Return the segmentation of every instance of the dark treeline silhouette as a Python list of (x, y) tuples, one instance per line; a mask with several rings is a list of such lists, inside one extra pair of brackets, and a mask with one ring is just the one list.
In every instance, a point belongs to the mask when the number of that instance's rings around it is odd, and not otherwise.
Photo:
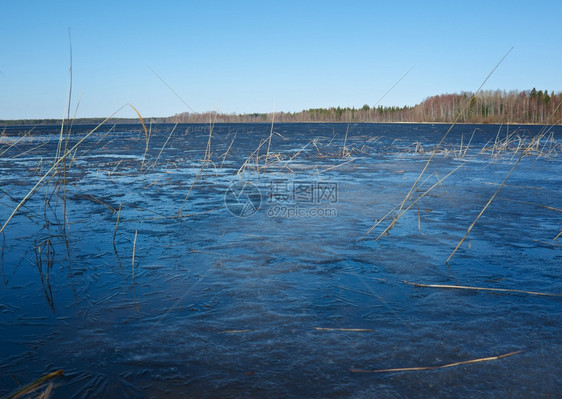
[[(360, 108), (341, 107), (321, 108), (313, 108), (297, 112), (275, 112), (274, 122), (365, 122), (376, 123), (399, 122), (424, 123), (450, 123), (456, 121), (460, 123), (507, 123), (530, 124), (562, 124), (562, 94), (534, 89), (526, 91), (483, 91), (474, 96), (469, 92), (431, 96), (415, 106), (393, 107), (384, 106), (372, 107), (365, 105)], [(149, 123), (208, 123), (212, 121), (218, 123), (259, 123), (272, 121), (273, 113), (227, 114), (212, 112), (204, 113), (183, 113), (168, 117), (145, 117), (144, 122)], [(47, 125), (60, 124), (61, 120), (51, 119), (33, 120), (0, 120), (0, 125)], [(96, 124), (102, 122), (104, 118), (80, 118), (72, 120), (72, 124)], [(140, 123), (137, 118), (113, 118), (107, 123)]]
[[(421, 122), (446, 122), (473, 123), (497, 123), (560, 124), (562, 119), (562, 94), (534, 89), (527, 91), (483, 91), (474, 96), (469, 91), (458, 94), (446, 94), (429, 97), (417, 105), (400, 107), (371, 107), (367, 105), (357, 109), (348, 107), (314, 108), (297, 112), (275, 112), (275, 122)], [(169, 122), (207, 123), (212, 120), (218, 123), (243, 123), (272, 122), (273, 113), (229, 114), (209, 112), (207, 113), (181, 113), (165, 119)]]

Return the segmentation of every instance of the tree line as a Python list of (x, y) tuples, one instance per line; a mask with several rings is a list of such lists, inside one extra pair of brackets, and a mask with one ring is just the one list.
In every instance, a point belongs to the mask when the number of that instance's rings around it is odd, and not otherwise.
[[(462, 123), (506, 123), (529, 124), (562, 124), (562, 94), (534, 89), (523, 91), (481, 91), (475, 95), (470, 92), (462, 92), (458, 94), (443, 94), (430, 97), (415, 106), (380, 106), (372, 107), (367, 104), (360, 108), (348, 107), (313, 108), (295, 112), (255, 113), (239, 114), (229, 114), (213, 112), (197, 113), (182, 113), (167, 117), (144, 117), (146, 123), (208, 123), (212, 121), (219, 123), (259, 123), (275, 121), (281, 123), (302, 122), (348, 122), (357, 123), (361, 122), (376, 123), (398, 122), (425, 123), (451, 123), (455, 121)], [(45, 125), (60, 124), (61, 120), (51, 119), (41, 120), (0, 120), (0, 126), (19, 125)], [(101, 122), (104, 118), (80, 118), (72, 120), (72, 124), (96, 124)], [(139, 123), (137, 118), (113, 118), (109, 123)]]
[[(534, 89), (525, 91), (481, 91), (475, 95), (469, 91), (456, 94), (446, 94), (429, 97), (417, 105), (400, 107), (388, 106), (371, 107), (367, 104), (360, 108), (348, 107), (313, 108), (297, 112), (275, 112), (275, 122), (368, 122), (375, 123), (396, 122), (429, 123), (433, 122), (488, 123), (554, 124), (560, 124), (562, 120), (562, 94)], [(167, 122), (194, 123), (207, 123), (212, 120), (218, 123), (248, 123), (271, 122), (273, 118), (273, 113), (228, 114), (212, 112), (205, 113), (181, 113), (165, 119)]]

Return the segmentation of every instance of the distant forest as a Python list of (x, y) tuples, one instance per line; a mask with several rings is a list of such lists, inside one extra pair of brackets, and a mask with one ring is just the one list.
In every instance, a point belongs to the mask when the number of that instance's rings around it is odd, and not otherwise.
[[(417, 123), (483, 123), (546, 124), (562, 124), (562, 94), (534, 89), (525, 91), (483, 91), (474, 96), (469, 91), (458, 94), (443, 94), (430, 97), (415, 106), (394, 107), (384, 106), (371, 107), (367, 105), (357, 109), (348, 107), (313, 108), (297, 112), (280, 112), (272, 113), (226, 114), (214, 112), (196, 113), (182, 113), (168, 117), (145, 117), (143, 121), (154, 123), (208, 123), (212, 121), (218, 123), (261, 123), (274, 121), (279, 123), (304, 122), (348, 122), (387, 123), (394, 122)], [(47, 125), (60, 124), (61, 120), (51, 119), (41, 120), (0, 120), (0, 125)], [(101, 122), (104, 118), (80, 118), (73, 120), (73, 124), (96, 124)], [(136, 118), (110, 119), (109, 123), (140, 123)]]
[[(275, 122), (369, 122), (373, 123), (388, 122), (443, 122), (476, 123), (510, 123), (533, 124), (560, 124), (562, 119), (562, 94), (534, 89), (526, 91), (483, 91), (474, 96), (469, 91), (458, 94), (446, 94), (429, 97), (416, 106), (392, 107), (383, 106), (373, 107), (366, 105), (358, 109), (348, 107), (314, 108), (297, 112), (275, 112)], [(180, 122), (203, 123), (213, 120), (219, 123), (233, 123), (272, 122), (273, 113), (227, 114), (209, 112), (207, 113), (181, 113), (165, 119), (169, 122)]]

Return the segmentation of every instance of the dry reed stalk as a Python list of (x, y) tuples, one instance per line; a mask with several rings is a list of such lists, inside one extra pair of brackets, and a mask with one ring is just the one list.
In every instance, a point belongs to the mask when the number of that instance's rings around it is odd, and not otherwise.
[(91, 135), (95, 132), (106, 122), (110, 119), (117, 113), (123, 109), (126, 105), (120, 108), (104, 120), (75, 144), (74, 146), (59, 158), (58, 158), (48, 171), (44, 174), (28, 193), (20, 202), (12, 212), (8, 218), (4, 223), (0, 229), (0, 232), (3, 232), (6, 227), (11, 220), (22, 206), (33, 194), (36, 190), (51, 173), (52, 171), (56, 169), (59, 164)]
[(113, 237), (112, 243), (113, 241), (113, 245), (115, 248), (115, 242), (117, 229), (119, 224), (121, 210), (122, 208), (122, 203), (120, 203), (118, 213), (115, 227)]
[[(267, 166), (270, 150), (272, 139), (274, 127), (274, 123), (275, 117), (276, 112), (274, 110), (272, 117), (271, 127), (269, 136), (268, 140), (268, 144), (266, 153), (265, 160), (264, 168), (268, 167)], [(257, 172), (259, 173), (259, 168), (257, 168)]]
[[(479, 219), (492, 202), (504, 185), (511, 174), (519, 163), (528, 152), (537, 144), (544, 135), (545, 130), (541, 133), (540, 133), (532, 139), (530, 144), (525, 148), (518, 159), (514, 164), (500, 185), (469, 227), (466, 232), (450, 255), (445, 262), (447, 266), (449, 266), (449, 262), (468, 235)], [(562, 104), (562, 101), (556, 108), (553, 114), (559, 109)]]
[(347, 139), (348, 137), (350, 124), (348, 123), (347, 125), (346, 132), (342, 149), (341, 156), (342, 158), (351, 156), (351, 155), (347, 149), (346, 146)]
[[(439, 149), (447, 137), (459, 120), (462, 115), (468, 108), (472, 100), (481, 90), (485, 84), (499, 66), (509, 54), (513, 50), (513, 46), (502, 58), (495, 66), (492, 70), (484, 80), (478, 89), (470, 98), (465, 104), (462, 110), (458, 114), (454, 121), (448, 129), (437, 145), (433, 150), (431, 154), (424, 167), (417, 178), (407, 194), (404, 198), (399, 207), (398, 212), (401, 212), (406, 202), (410, 197), (419, 182), (429, 166), (434, 157), (437, 153)], [(394, 218), (391, 224), (386, 230), (387, 231), (391, 229), (399, 218)]]
[(140, 113), (133, 105), (129, 103), (130, 104), (126, 104), (129, 105), (137, 115), (140, 121), (144, 131), (145, 135), (145, 140), (147, 140), (149, 139), (149, 135), (143, 119)]
[(133, 110), (137, 115), (140, 121), (143, 128), (144, 134), (145, 132), (145, 151), (143, 155), (143, 161), (142, 159), (141, 170), (144, 165), (145, 159), (145, 157), (148, 151), (149, 147), (150, 136), (143, 119), (140, 113), (132, 104), (128, 104)]
[(494, 142), (494, 146), (492, 147), (492, 151), (491, 156), (494, 157), (495, 150), (497, 146), (498, 141), (500, 132), (503, 125), (502, 123), (499, 128)]
[(466, 361), (456, 362), (438, 366), (415, 367), (401, 368), (379, 369), (372, 370), (358, 369), (351, 369), (350, 372), (357, 373), (375, 373), (392, 372), (415, 371), (421, 371), (434, 370), (458, 366), (483, 362), (501, 359), (520, 354), (523, 352), (521, 351), (516, 351), (496, 356), (474, 359)]
[(173, 128), (164, 144), (163, 145), (153, 165), (152, 164), (152, 168), (156, 167), (157, 164), (159, 159), (163, 152), (163, 151), (167, 144), (174, 132), (178, 124), (179, 123), (176, 123)]
[[(445, 187), (441, 182), (440, 184), (441, 188), (443, 191), (445, 195), (448, 201), (454, 204), (454, 203), (449, 196)], [(436, 171), (435, 174), (438, 180), (439, 180), (439, 175)]]
[[(38, 149), (47, 145), (49, 143), (43, 143), (41, 144), (36, 146), (30, 149), (20, 153), (18, 153), (10, 157), (10, 159), (14, 159), (25, 155)], [(42, 160), (44, 158), (41, 158), (41, 162)]]
[(22, 136), (15, 141), (15, 142), (8, 146), (7, 147), (5, 150), (0, 153), (0, 156), (2, 156), (9, 150), (16, 145), (27, 136), (36, 128), (34, 127), (31, 129)]
[(4, 258), (5, 238), (5, 233), (1, 233), (2, 235), (2, 241), (0, 251), (0, 272), (2, 276), (2, 277), (3, 282), (6, 286), (7, 282), (4, 270)]
[(380, 219), (376, 219), (375, 222), (371, 228), (362, 236), (360, 240), (364, 240), (366, 236), (388, 217), (390, 215), (395, 211), (398, 206), (395, 206), (395, 207), (388, 211), (386, 215), (385, 215)]
[(562, 247), (562, 245), (550, 242), (546, 242), (534, 239), (532, 239), (532, 241), (540, 244), (549, 246), (558, 247)]
[(192, 113), (196, 113), (195, 112), (176, 92), (172, 89), (172, 87), (167, 84), (152, 68), (148, 67), (159, 80), (176, 96)]
[(112, 170), (112, 171), (108, 173), (109, 176), (113, 175), (118, 167), (122, 162), (124, 160), (119, 160), (119, 161), (116, 165)]
[(49, 383), (47, 387), (37, 398), (38, 399), (48, 399), (50, 396), (52, 392), (54, 386), (52, 382), (50, 383)]
[(540, 207), (547, 209), (552, 210), (559, 212), (562, 212), (562, 209), (549, 206), (545, 205), (528, 202), (519, 200), (510, 199), (502, 197), (497, 197), (498, 200), (501, 200), (506, 201), (519, 203), (533, 206)]
[(50, 373), (23, 387), (19, 389), (8, 397), (8, 399), (14, 399), (19, 398), (29, 393), (37, 388), (42, 384), (47, 381), (54, 378), (64, 376), (64, 371), (65, 370), (61, 369)]
[(226, 151), (221, 157), (223, 158), (220, 167), (220, 169), (222, 169), (227, 156), (237, 136), (237, 134), (236, 132), (229, 146)]
[(178, 218), (182, 218), (183, 208), (189, 197), (197, 181), (200, 177), (204, 170), (208, 167), (208, 163), (211, 162), (211, 147), (213, 131), (216, 120), (218, 113), (216, 113), (214, 122), (211, 115), (209, 123), (209, 134), (207, 144), (205, 151), (204, 159), (203, 159), (201, 167), (198, 173), (195, 177), (175, 217)]
[(133, 243), (132, 260), (132, 278), (134, 282), (135, 274), (135, 256), (136, 246), (137, 236), (138, 230), (135, 230), (135, 234)]
[[(381, 237), (389, 232), (391, 228), (396, 222), (400, 218), (420, 200), (431, 192), (435, 188), (440, 185), (451, 175), (467, 163), (469, 161), (465, 161), (459, 165), (451, 171), (441, 179), (438, 178), (438, 181), (424, 192), (407, 207), (401, 212), (394, 216), (391, 224), (382, 232), (379, 235), (376, 239), (377, 242)], [(381, 220), (370, 228), (365, 234), (362, 238), (364, 238), (383, 220)], [(429, 178), (427, 178), (418, 188), (422, 186)]]
[[(414, 69), (415, 65), (414, 65), (405, 73), (385, 92), (377, 101), (372, 108), (376, 108), (381, 101), (410, 73)], [(351, 154), (347, 151), (346, 146), (347, 137), (350, 130), (350, 122), (347, 125), (346, 133), (342, 150), (342, 156), (343, 158), (346, 152), (351, 156)], [(327, 146), (330, 146), (336, 136), (335, 129), (333, 129), (333, 135)], [(361, 115), (357, 123), (363, 122), (364, 115)]]
[(287, 165), (297, 156), (312, 143), (315, 141), (313, 140), (311, 140), (304, 146), (292, 156), (288, 160), (276, 173), (280, 173), (284, 168), (287, 168), (293, 172)]
[(316, 149), (319, 154), (322, 155), (322, 153), (319, 148), (317, 144), (318, 140), (318, 138), (316, 138), (312, 140), (312, 143)]
[(117, 212), (117, 210), (110, 205), (103, 201), (97, 197), (91, 194), (75, 194), (75, 196), (104, 206), (105, 207), (113, 213)]
[(403, 281), (404, 284), (425, 288), (457, 289), (471, 290), (482, 291), (503, 292), (512, 293), (521, 293), (525, 294), (541, 296), (545, 296), (562, 297), (562, 294), (547, 293), (531, 291), (512, 289), (493, 288), (483, 287), (464, 286), (454, 285), (427, 284), (413, 283), (407, 281)]
[(503, 181), (486, 204), (479, 213), (457, 245), (453, 251), (449, 256), (445, 262), (447, 266), (449, 266), (449, 262), (462, 244), (477, 222), (492, 202), (507, 181), (510, 176), (526, 153), (524, 151), (519, 158), (514, 164), (508, 173), (505, 177)]
[(353, 159), (350, 159), (337, 165), (332, 166), (325, 169), (319, 172), (319, 173), (323, 173), (327, 171), (332, 170), (354, 161), (357, 159), (355, 158), (351, 158)]
[[(66, 120), (68, 125), (66, 137), (64, 136), (65, 124), (65, 118), (63, 117), (61, 125), (60, 133), (55, 160), (61, 156), (61, 152), (66, 153), (68, 149), (68, 142), (69, 142), (72, 125), (70, 118), (70, 113), (72, 94), (72, 86), (73, 82), (72, 69), (72, 45), (70, 29), (68, 30), (69, 42), (69, 84), (66, 109)], [(63, 188), (63, 194), (62, 198), (63, 202), (63, 231), (65, 231), (67, 219), (66, 182), (66, 177), (67, 167), (65, 158), (62, 163), (62, 176), (57, 167), (54, 172), (58, 177), (55, 187), (53, 189), (53, 195), (55, 191), (60, 198), (60, 189)]]
[(42, 171), (43, 157), (41, 157), (39, 162), (36, 168), (32, 169), (33, 172), (38, 173), (36, 172), (40, 173)]
[(461, 159), (464, 159), (472, 141), (475, 134), (476, 130), (474, 130), (468, 143), (466, 147), (465, 148), (464, 153), (462, 155)]
[(249, 155), (245, 161), (238, 170), (236, 174), (236, 176), (237, 176), (242, 173), (243, 174), (244, 173), (246, 168), (250, 161), (259, 151), (263, 145), (267, 142), (267, 139), (263, 139), (260, 143), (256, 149)]
[[(530, 190), (544, 190), (545, 188), (543, 187), (533, 186), (513, 185), (505, 184), (504, 187), (508, 187), (521, 189)], [(498, 185), (501, 183), (489, 182), (483, 182), (483, 184), (490, 185)]]

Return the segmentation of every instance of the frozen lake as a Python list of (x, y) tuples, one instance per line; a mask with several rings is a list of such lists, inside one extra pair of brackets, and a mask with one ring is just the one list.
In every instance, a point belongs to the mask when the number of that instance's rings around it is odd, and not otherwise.
[[(0, 318), (0, 395), (6, 395), (52, 371), (64, 369), (65, 376), (51, 379), (54, 398), (87, 397), (295, 397), (326, 398), (463, 397), (556, 397), (562, 390), (562, 237), (557, 239), (562, 229), (562, 127), (456, 125), (439, 146), (450, 125), (386, 124), (223, 124), (209, 125), (152, 125), (147, 136), (140, 125), (123, 125), (77, 126), (59, 147), (60, 127), (9, 127), (0, 135), (0, 223), (4, 224), (18, 204), (44, 176), (33, 195), (19, 208), (0, 236), (1, 253)], [(397, 368), (441, 366), (507, 354), (511, 356), (429, 370), (371, 372)], [(493, 195), (493, 199), (447, 265), (446, 260)], [(490, 288), (485, 290), (414, 286), (406, 283)], [(51, 170), (58, 154), (68, 155)]]

